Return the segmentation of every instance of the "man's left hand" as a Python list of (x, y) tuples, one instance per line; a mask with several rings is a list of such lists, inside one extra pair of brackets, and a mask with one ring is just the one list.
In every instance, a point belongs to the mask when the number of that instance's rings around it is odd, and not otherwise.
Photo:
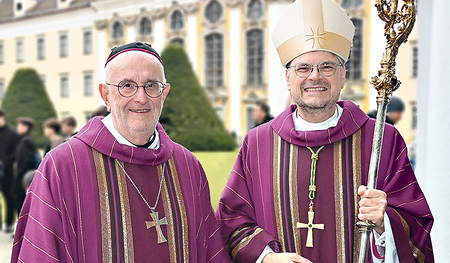
[(372, 221), (375, 225), (374, 229), (380, 234), (384, 233), (384, 213), (386, 209), (387, 203), (387, 197), (386, 193), (380, 190), (374, 189), (367, 189), (367, 187), (361, 185), (358, 189), (358, 195), (362, 198), (359, 202), (359, 211), (358, 218), (361, 220), (368, 220)]

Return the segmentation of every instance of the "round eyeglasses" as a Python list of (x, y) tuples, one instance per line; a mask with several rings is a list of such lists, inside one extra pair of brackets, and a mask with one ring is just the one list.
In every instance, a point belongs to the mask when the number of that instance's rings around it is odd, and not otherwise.
[(116, 86), (118, 89), (119, 94), (124, 97), (131, 97), (135, 95), (140, 87), (143, 87), (146, 94), (148, 96), (152, 98), (157, 98), (162, 95), (163, 92), (167, 84), (168, 83), (164, 84), (158, 81), (150, 81), (145, 84), (146, 85), (140, 86), (135, 82), (130, 80), (122, 80), (118, 85), (109, 83), (105, 83), (108, 85)]
[(337, 63), (333, 61), (323, 61), (316, 65), (306, 62), (300, 62), (292, 66), (286, 67), (289, 68), (294, 68), (295, 73), (298, 77), (305, 78), (309, 76), (313, 71), (314, 67), (316, 66), (320, 74), (325, 77), (329, 77), (334, 75), (338, 66), (343, 66), (343, 64)]

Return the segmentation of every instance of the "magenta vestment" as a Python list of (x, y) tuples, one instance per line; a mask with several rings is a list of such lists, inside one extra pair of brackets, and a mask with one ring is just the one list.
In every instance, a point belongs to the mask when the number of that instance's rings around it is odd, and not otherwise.
[[(159, 123), (157, 127), (160, 137), (160, 149), (137, 148), (119, 144), (102, 122), (100, 117), (96, 117), (87, 123), (74, 138), (52, 150), (44, 159), (35, 176), (26, 198), (18, 223), (12, 253), (12, 262), (163, 262), (231, 262), (224, 248), (218, 224), (211, 206), (208, 182), (200, 163), (187, 149), (171, 141)], [(117, 161), (122, 165), (150, 206), (154, 207), (160, 187), (161, 193), (156, 208), (158, 215), (157, 221), (165, 218), (167, 223), (160, 226), (163, 236), (168, 242), (158, 243), (158, 230), (150, 214), (150, 210), (124, 172)], [(166, 167), (163, 175), (162, 168), (164, 162)]]
[[(370, 157), (375, 120), (371, 119), (353, 103), (349, 101), (337, 102), (343, 109), (343, 113), (336, 127), (318, 131), (296, 131), (293, 122), (296, 106), (292, 105), (270, 122), (251, 130), (246, 136), (229, 179), (220, 200), (217, 214), (228, 251), (235, 262), (255, 262), (267, 244), (276, 252), (295, 252), (314, 262), (357, 262), (360, 234), (355, 231), (359, 197), (356, 192), (359, 185), (366, 184)], [(418, 184), (408, 159), (405, 142), (397, 130), (391, 125), (386, 125), (383, 143), (377, 187), (387, 193), (388, 206), (386, 210), (392, 226), (397, 251), (400, 262), (434, 262), (430, 234), (433, 218), (424, 196)], [(306, 247), (308, 228), (298, 228), (298, 223), (308, 223), (309, 191), (311, 168), (312, 162), (309, 147), (315, 152), (324, 145), (318, 156), (316, 175), (316, 192), (314, 202), (314, 224), (324, 224), (324, 229), (312, 229), (313, 247)]]

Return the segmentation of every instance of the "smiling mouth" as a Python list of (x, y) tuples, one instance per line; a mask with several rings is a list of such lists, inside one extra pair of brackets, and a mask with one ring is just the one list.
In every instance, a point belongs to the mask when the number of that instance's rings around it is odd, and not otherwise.
[(146, 109), (136, 110), (130, 109), (131, 112), (140, 113), (146, 113), (150, 111), (151, 110)]
[(324, 87), (316, 87), (314, 88), (306, 88), (305, 91), (308, 92), (324, 91), (325, 91), (328, 89)]

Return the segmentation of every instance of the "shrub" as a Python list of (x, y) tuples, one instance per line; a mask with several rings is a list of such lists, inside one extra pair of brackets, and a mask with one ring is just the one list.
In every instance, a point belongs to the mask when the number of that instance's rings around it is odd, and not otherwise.
[(171, 84), (170, 92), (164, 104), (163, 110), (160, 121), (171, 138), (173, 140), (181, 144), (192, 151), (218, 151), (231, 150), (235, 148), (235, 140), (225, 128), (222, 122), (216, 113), (194, 73), (191, 65), (186, 54), (181, 46), (175, 44), (171, 44), (164, 49), (161, 55), (164, 63), (167, 82)]
[(52, 117), (56, 117), (56, 111), (36, 70), (29, 68), (23, 68), (16, 71), (7, 89), (3, 99), (2, 106), (7, 113), (6, 120), (11, 126), (16, 126), (16, 119), (19, 117), (30, 117), (35, 121), (35, 125), (32, 131), (31, 135), (35, 141), (38, 148), (42, 148), (47, 139), (43, 134), (43, 130), (42, 125), (45, 120)]

